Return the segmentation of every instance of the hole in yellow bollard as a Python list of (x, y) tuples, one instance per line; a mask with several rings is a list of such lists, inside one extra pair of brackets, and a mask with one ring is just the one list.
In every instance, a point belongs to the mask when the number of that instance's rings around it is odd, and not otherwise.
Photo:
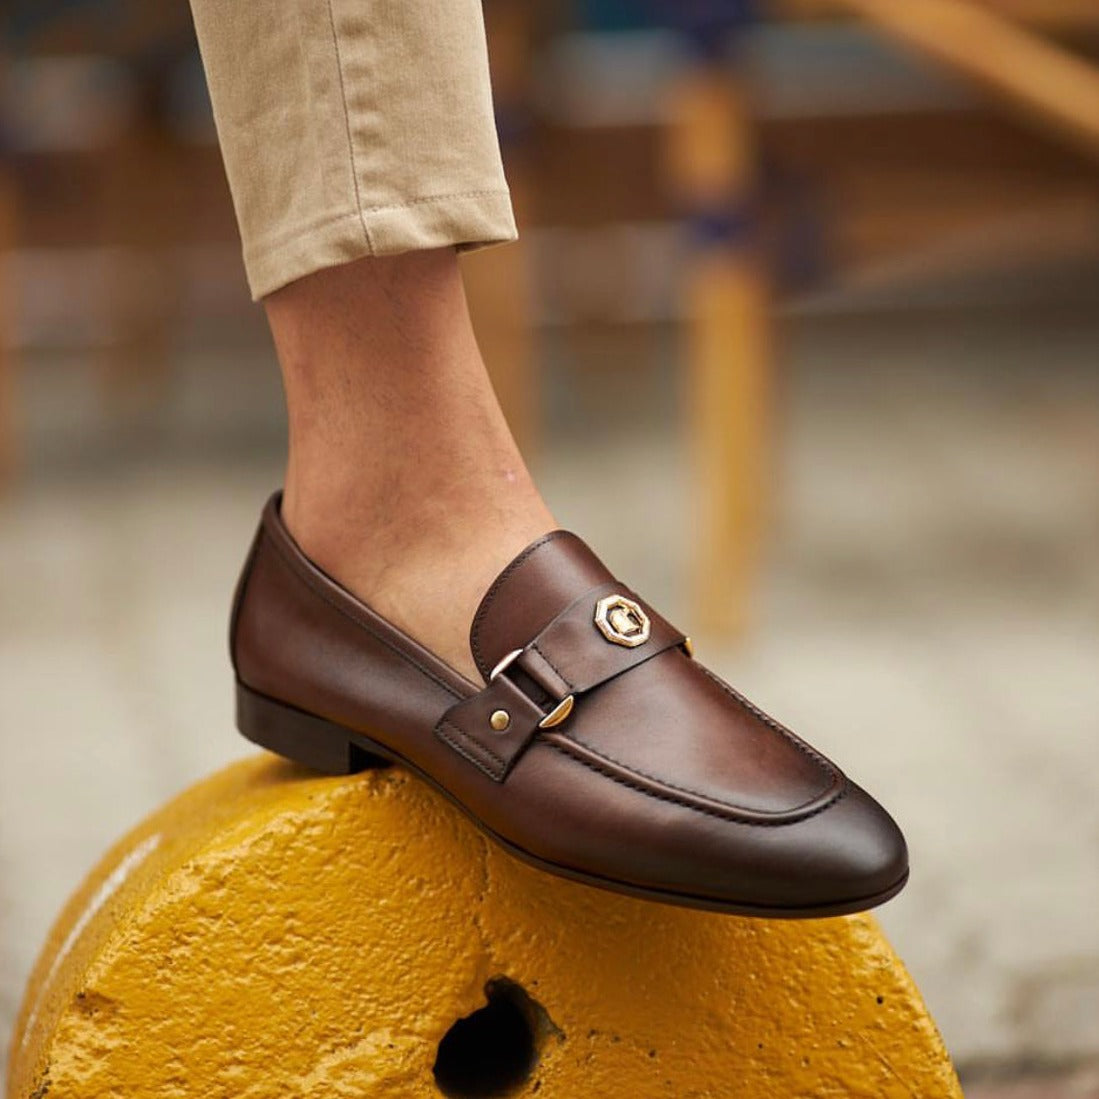
[(453, 1023), (440, 1042), (433, 1072), (438, 1089), (450, 1099), (487, 1099), (512, 1095), (530, 1079), (536, 1067), (544, 1038), (551, 1033), (560, 1034), (544, 1009), (517, 984), (505, 978), (494, 978), (485, 986), (487, 1005)]

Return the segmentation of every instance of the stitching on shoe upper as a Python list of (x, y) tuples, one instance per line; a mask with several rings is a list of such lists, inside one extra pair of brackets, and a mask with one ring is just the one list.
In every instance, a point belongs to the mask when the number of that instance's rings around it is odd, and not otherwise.
[(560, 670), (538, 645), (536, 641), (531, 643), (530, 648), (539, 654), (566, 685), (571, 692), (574, 686), (567, 676), (563, 674)]
[(443, 689), (453, 698), (461, 700), (466, 696), (460, 695), (448, 684), (423, 665), (412, 655), (399, 648), (378, 632), (370, 625), (352, 614), (345, 608), (341, 606), (319, 587), (311, 576), (302, 573), (295, 563), (288, 558), (276, 539), (267, 534), (267, 539), (274, 549), (277, 557), (288, 571), (312, 592), (344, 617), (369, 634), (392, 652), (408, 662)]
[[(647, 652), (639, 662), (595, 684), (591, 689), (597, 689), (605, 683), (619, 676), (635, 670), (655, 657), (680, 644), (684, 635), (650, 606), (645, 600), (630, 589), (613, 579), (602, 585), (596, 585), (592, 590), (596, 590), (603, 586), (616, 586), (627, 592), (632, 599), (643, 605), (650, 617), (656, 620), (679, 636), (679, 639), (668, 643), (662, 648)], [(540, 655), (571, 691), (576, 689), (572, 682), (553, 662), (535, 640), (528, 646)], [(584, 593), (576, 598), (561, 614), (567, 613), (590, 593)]]
[[(561, 739), (571, 741), (585, 751), (607, 762), (673, 791), (700, 798), (713, 803), (724, 806), (735, 812), (766, 813), (768, 810), (754, 810), (694, 789), (682, 786), (646, 771), (632, 764), (627, 763), (591, 746), (588, 742), (566, 733), (560, 733)], [(828, 794), (831, 788), (826, 786), (821, 792), (790, 808), (781, 810), (777, 815), (787, 815), (796, 813)]]
[[(464, 697), (408, 653), (399, 648), (368, 624), (334, 601), (308, 574), (304, 574), (286, 554), (276, 539), (263, 529), (263, 537), (275, 551), (276, 557), (290, 573), (334, 610), (370, 635), (389, 650), (415, 667), (452, 697), (461, 701)], [(699, 669), (733, 699), (822, 768), (835, 782), (843, 784), (837, 796), (798, 819), (806, 819), (840, 799), (846, 791), (845, 776), (836, 766), (700, 663)], [(684, 801), (671, 794), (663, 795), (627, 781), (567, 751), (561, 744), (545, 741), (560, 752), (618, 783), (654, 797), (724, 818), (726, 813)], [(476, 650), (476, 626), (488, 609), (504, 579), (540, 546), (568, 532), (557, 530), (548, 533), (529, 547), (503, 571), (487, 592), (477, 613), (471, 633)], [(607, 756), (581, 741), (576, 741), (584, 750), (669, 789), (693, 796), (708, 798), (705, 794), (676, 785)], [(500, 777), (442, 731), (443, 724), (468, 741), (466, 734), (449, 722), (440, 722), (435, 730), (451, 747), (493, 779)], [(506, 769), (506, 763), (489, 749), (473, 741), (482, 750)], [(539, 649), (538, 652), (565, 682), (570, 682)], [(721, 802), (734, 814), (746, 810)], [(762, 824), (784, 823), (738, 819), (745, 823)], [(480, 654), (475, 651), (474, 655), (479, 667), (483, 665)], [(784, 813), (796, 813), (796, 807)]]
[(488, 589), (476, 611), (470, 630), (471, 646), (474, 658), (479, 670), (485, 675), (486, 662), (481, 651), (479, 633), (482, 622), (493, 603), (503, 582), (530, 557), (536, 550), (549, 541), (569, 532), (561, 530), (554, 530), (543, 536), (529, 546), (505, 568)]
[[(482, 745), (452, 723), (443, 719), (435, 726), (435, 733), (453, 749), (491, 778), (497, 781), (503, 776), (507, 769), (507, 762), (490, 749)], [(500, 765), (495, 771), (489, 767), (471, 751), (462, 745), (472, 744)], [(446, 734), (445, 729), (450, 729), (460, 738), (461, 743)]]
[[(673, 794), (654, 791), (638, 783), (634, 783), (586, 758), (572, 752), (560, 741), (543, 738), (544, 743), (569, 759), (605, 777), (617, 784), (653, 798), (675, 804), (693, 811), (736, 823), (765, 827), (775, 827), (805, 821), (838, 803), (847, 793), (849, 786), (845, 781), (835, 795), (816, 807), (795, 817), (790, 817), (796, 810), (784, 811), (781, 819), (762, 819), (742, 815), (752, 811), (729, 806), (723, 810), (717, 806), (701, 805), (687, 801)], [(669, 786), (662, 780), (657, 780), (663, 786)]]
[(699, 664), (699, 669), (732, 698), (759, 720), (773, 730), (781, 735), (797, 749), (816, 763), (832, 777), (835, 782), (845, 779), (843, 772), (833, 763), (810, 746), (790, 730), (762, 710), (740, 693), (703, 665)]
[[(830, 784), (801, 803), (781, 811), (783, 815), (793, 814), (828, 794), (829, 789), (844, 782), (845, 776), (824, 757), (817, 753), (790, 731), (757, 707), (700, 663), (699, 668), (732, 699), (773, 731), (778, 733), (796, 749), (810, 759), (823, 773), (825, 778), (830, 779)], [(559, 732), (558, 736), (563, 740), (570, 741), (595, 756), (615, 766), (658, 784), (664, 788), (724, 806), (735, 812), (755, 812), (707, 793), (677, 784), (617, 758), (591, 745), (588, 741), (566, 732)], [(532, 645), (551, 667), (571, 687), (569, 681), (536, 645)], [(644, 665), (636, 665), (620, 675), (639, 670)], [(669, 648), (653, 654), (653, 658), (671, 650)], [(600, 684), (593, 689), (598, 690)]]

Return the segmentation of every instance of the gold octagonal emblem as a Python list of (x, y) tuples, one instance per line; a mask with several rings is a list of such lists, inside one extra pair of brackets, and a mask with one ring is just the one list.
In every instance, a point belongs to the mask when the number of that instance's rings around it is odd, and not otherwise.
[(606, 639), (613, 643), (628, 647), (635, 647), (644, 643), (650, 637), (650, 619), (636, 602), (618, 594), (613, 594), (599, 600), (595, 606), (594, 623)]

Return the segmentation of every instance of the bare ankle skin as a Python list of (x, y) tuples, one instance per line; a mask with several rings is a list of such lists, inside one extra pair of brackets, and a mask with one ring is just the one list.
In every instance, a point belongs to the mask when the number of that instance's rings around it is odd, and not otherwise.
[(450, 248), (363, 260), (317, 272), (270, 295), (264, 302), (282, 371), (289, 417), (289, 452), (283, 504), (283, 519), (305, 553), (318, 565), (380, 613), (474, 681), (480, 680), (468, 646), (468, 628), (478, 601), (497, 574), (524, 546), (556, 525), (527, 471), (498, 405), (473, 336), (455, 252)]

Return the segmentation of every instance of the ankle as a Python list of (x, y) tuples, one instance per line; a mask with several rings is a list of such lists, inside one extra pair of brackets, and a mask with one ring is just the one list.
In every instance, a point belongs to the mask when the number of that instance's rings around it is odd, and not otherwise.
[(553, 525), (553, 518), (514, 446), (499, 448), (487, 447), (481, 455), (452, 452), (435, 461), (422, 454), (410, 461), (396, 453), (355, 456), (351, 440), (340, 451), (315, 456), (313, 460), (298, 460), (294, 447), (287, 468), (282, 508), (284, 522), (306, 550), (335, 561), (372, 557), (386, 572), (406, 561), (411, 570), (421, 555), (433, 560), (445, 552), (458, 553), (535, 529), (532, 538)]
[(524, 547), (557, 525), (522, 466), (517, 473), (498, 478), (489, 491), (484, 485), (414, 493), (409, 485), (389, 498), (364, 491), (363, 483), (341, 487), (332, 478), (303, 480), (291, 469), (288, 473), (282, 512), (285, 525), (306, 555), (325, 572), (391, 622), (476, 682), (479, 677), (468, 646), (468, 631), (479, 600), (497, 575)]

